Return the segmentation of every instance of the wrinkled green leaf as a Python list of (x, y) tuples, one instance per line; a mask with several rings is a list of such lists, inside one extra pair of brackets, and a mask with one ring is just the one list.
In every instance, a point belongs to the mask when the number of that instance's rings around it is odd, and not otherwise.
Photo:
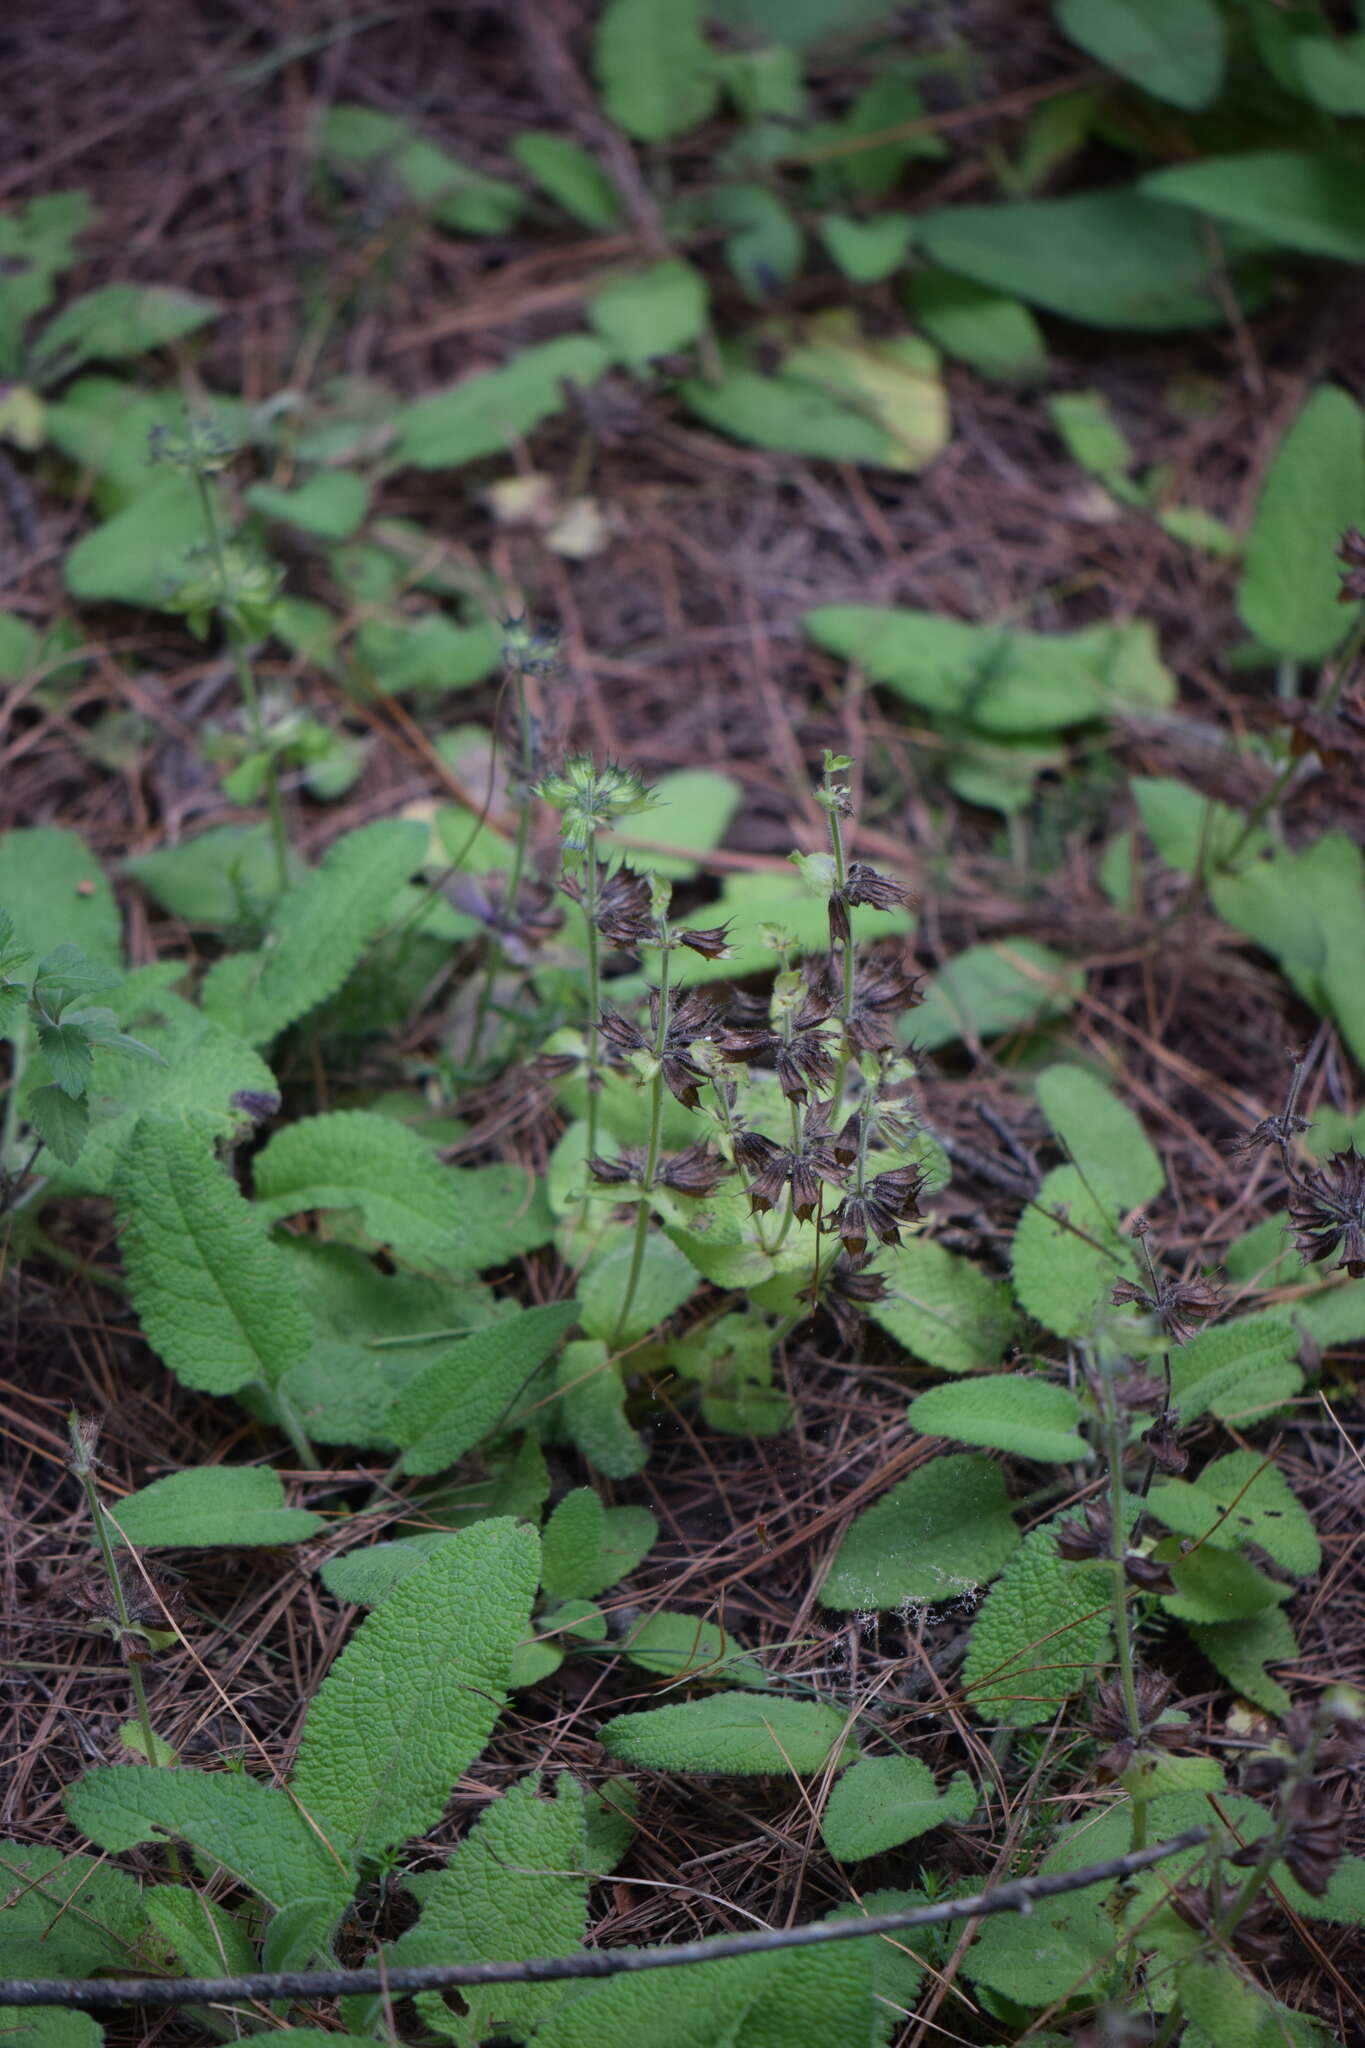
[(1153, 96), (1189, 111), (1208, 106), (1220, 90), (1226, 51), (1226, 28), (1214, 0), (1058, 0), (1056, 11), (1060, 26), (1083, 50)]
[(598, 1737), (608, 1754), (635, 1768), (735, 1775), (805, 1775), (821, 1772), (834, 1756), (846, 1761), (857, 1749), (846, 1729), (847, 1717), (841, 1710), (813, 1702), (732, 1691), (685, 1703), (616, 1716), (603, 1724)]
[(448, 391), (407, 405), (398, 415), (399, 459), (423, 468), (457, 467), (480, 457), (506, 453), (516, 440), (565, 407), (565, 380), (587, 390), (597, 382), (609, 365), (609, 353), (598, 339), (584, 335), (569, 335), (522, 350), (501, 369), (477, 373)]
[(426, 1474), (442, 1470), (510, 1417), (524, 1399), (535, 1399), (537, 1374), (578, 1315), (576, 1302), (529, 1308), (458, 1341), (407, 1385), (392, 1407), (387, 1421), (395, 1441), (404, 1447), (403, 1467), (410, 1474)]
[[(1322, 386), (1309, 398), (1280, 444), (1264, 482), (1247, 546), (1244, 573), (1237, 593), (1242, 620), (1266, 647), (1304, 661), (1327, 655), (1351, 625), (1356, 608), (1339, 604), (1340, 566), (1334, 555), (1344, 530), (1365, 521), (1365, 420), (1357, 403), (1336, 386)], [(1365, 261), (1365, 218), (1362, 214), (1362, 257)]]
[(1170, 206), (1191, 208), (1231, 227), (1309, 254), (1355, 263), (1365, 262), (1365, 190), (1355, 161), (1335, 155), (1271, 149), (1210, 158), (1149, 173), (1141, 182), (1140, 192)]
[(820, 1827), (826, 1846), (839, 1861), (850, 1862), (880, 1854), (950, 1822), (966, 1822), (977, 1805), (976, 1790), (965, 1772), (957, 1772), (941, 1795), (927, 1766), (915, 1758), (897, 1756), (857, 1761), (834, 1783)]
[(699, 124), (711, 112), (719, 88), (714, 56), (701, 34), (702, 0), (609, 0), (598, 18), (595, 47), (595, 70), (608, 116), (630, 135), (641, 141), (660, 142)]
[(1019, 1543), (1000, 1466), (978, 1455), (939, 1455), (918, 1468), (856, 1518), (844, 1536), (819, 1595), (824, 1606), (844, 1610), (889, 1610), (913, 1603), (933, 1604), (958, 1597), (995, 1578)]
[(995, 1374), (968, 1378), (929, 1390), (911, 1403), (907, 1418), (911, 1428), (922, 1433), (1007, 1450), (1019, 1456), (1046, 1462), (1069, 1462), (1094, 1456), (1090, 1446), (1075, 1432), (1081, 1411), (1076, 1398), (1066, 1389), (1043, 1380), (1008, 1374)]
[(138, 1546), (277, 1545), (304, 1541), (326, 1526), (321, 1516), (286, 1506), (282, 1480), (270, 1469), (216, 1465), (187, 1470), (149, 1484), (118, 1502), (113, 1512), (125, 1541)]

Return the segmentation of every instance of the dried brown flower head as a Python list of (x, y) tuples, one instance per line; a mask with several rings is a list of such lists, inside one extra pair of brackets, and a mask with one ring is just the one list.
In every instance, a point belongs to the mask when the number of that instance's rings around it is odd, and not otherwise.
[(848, 911), (850, 907), (866, 906), (883, 911), (909, 905), (913, 899), (910, 891), (903, 885), (865, 863), (853, 862), (847, 867), (843, 886), (832, 891), (828, 903), (829, 930), (831, 946), (847, 947), (852, 939)]
[[(1284, 1952), (1284, 1921), (1273, 1899), (1261, 1898), (1241, 1917), (1230, 1937), (1232, 1948), (1250, 1964), (1267, 1964), (1281, 1959)], [(1221, 1912), (1206, 1888), (1185, 1881), (1170, 1894), (1169, 1903), (1185, 1922), (1212, 1940)]]
[[(728, 1175), (730, 1169), (724, 1159), (703, 1140), (674, 1155), (663, 1157), (656, 1166), (655, 1183), (688, 1195), (703, 1197), (710, 1195)], [(605, 1186), (641, 1182), (647, 1165), (647, 1148), (626, 1146), (614, 1159), (596, 1155), (588, 1161), (588, 1168), (594, 1179)]]
[(833, 1319), (842, 1341), (850, 1345), (855, 1342), (863, 1325), (866, 1307), (885, 1298), (888, 1285), (883, 1275), (857, 1268), (841, 1256), (817, 1287), (818, 1296)]
[[(699, 1107), (699, 1088), (707, 1083), (709, 1076), (689, 1053), (693, 1042), (713, 1036), (720, 1013), (714, 1000), (703, 992), (694, 990), (682, 996), (673, 1006), (668, 1021), (661, 1064), (664, 1081), (676, 1099), (689, 1108)], [(624, 1055), (640, 1051), (652, 1051), (652, 1041), (636, 1023), (614, 1011), (604, 1010), (600, 1022), (601, 1035), (614, 1050)], [(653, 1031), (657, 1033), (659, 1014), (659, 995), (657, 989), (650, 991), (649, 1007)]]
[(886, 1171), (870, 1180), (861, 1190), (850, 1191), (829, 1218), (826, 1227), (839, 1234), (848, 1257), (858, 1262), (866, 1256), (869, 1233), (887, 1246), (900, 1244), (902, 1223), (919, 1214), (917, 1199), (926, 1178), (923, 1169), (907, 1166)]
[(786, 1099), (805, 1104), (810, 1087), (827, 1087), (834, 1075), (833, 1044), (822, 1028), (832, 1012), (824, 987), (810, 988), (784, 1035), (766, 1021), (753, 1027), (729, 1027), (720, 1040), (720, 1048), (729, 1060), (747, 1063), (758, 1059), (771, 1060)]
[(1112, 1521), (1107, 1505), (1095, 1499), (1085, 1504), (1080, 1522), (1073, 1520), (1062, 1525), (1055, 1538), (1057, 1553), (1066, 1561), (1078, 1562), (1112, 1556)]
[(1099, 1686), (1090, 1724), (1096, 1736), (1111, 1745), (1096, 1763), (1101, 1776), (1118, 1776), (1130, 1763), (1141, 1748), (1178, 1748), (1187, 1740), (1189, 1731), (1187, 1722), (1162, 1722), (1160, 1718), (1169, 1700), (1173, 1688), (1170, 1680), (1140, 1669), (1134, 1673), (1134, 1691), (1138, 1710), (1139, 1732), (1136, 1740), (1130, 1727), (1122, 1683), (1118, 1679)]
[(1143, 1435), (1142, 1440), (1158, 1470), (1169, 1476), (1177, 1476), (1186, 1470), (1189, 1460), (1189, 1454), (1180, 1441), (1173, 1416), (1162, 1413)]
[(1338, 601), (1345, 603), (1365, 598), (1365, 534), (1352, 526), (1343, 533), (1336, 557), (1344, 565)]
[(1304, 1260), (1317, 1264), (1340, 1252), (1340, 1264), (1354, 1278), (1365, 1277), (1365, 1161), (1353, 1142), (1343, 1151), (1335, 1153), (1321, 1169), (1307, 1171), (1290, 1189), (1288, 1208), (1297, 1247)]
[[(605, 862), (596, 863), (593, 923), (600, 934), (612, 944), (632, 951), (655, 937), (655, 926), (651, 908), (651, 889), (649, 879), (625, 865), (610, 873)], [(561, 884), (566, 894), (586, 908), (587, 896), (583, 878), (572, 872), (565, 872)]]
[(1113, 1305), (1136, 1304), (1158, 1315), (1164, 1328), (1174, 1343), (1183, 1345), (1198, 1333), (1199, 1326), (1218, 1314), (1224, 1305), (1225, 1297), (1219, 1286), (1205, 1275), (1172, 1282), (1158, 1282), (1156, 1295), (1150, 1294), (1135, 1283), (1125, 1279), (1115, 1284), (1110, 1297)]

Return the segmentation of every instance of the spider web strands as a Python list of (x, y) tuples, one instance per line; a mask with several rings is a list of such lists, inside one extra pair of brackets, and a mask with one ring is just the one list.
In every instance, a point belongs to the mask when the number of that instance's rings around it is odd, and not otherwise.
[(592, 1950), (568, 1957), (399, 1968), (261, 1973), (214, 1979), (40, 1980), (13, 1979), (0, 1984), (0, 2008), (50, 2005), (92, 2010), (132, 2005), (167, 2007), (245, 1999), (307, 1998), (383, 1994), (396, 1996), (455, 1987), (590, 1979), (889, 1934), (1007, 1911), (1030, 1913), (1039, 1902), (1102, 1882), (1120, 1880), (1211, 1839), (1209, 1829), (1195, 1828), (1153, 1847), (1079, 1870), (1016, 1880), (975, 1896), (911, 1910), (698, 1941), (646, 1950)]

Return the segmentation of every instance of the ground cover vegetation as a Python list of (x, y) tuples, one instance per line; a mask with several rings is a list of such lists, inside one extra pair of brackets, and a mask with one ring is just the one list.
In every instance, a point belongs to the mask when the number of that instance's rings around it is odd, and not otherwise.
[(1365, 18), (1323, 0), (1067, 0), (1030, 10), (833, 0), (529, 2), (521, 8), (184, 12), (163, 50), (115, 10), (85, 49), (61, 21), (17, 31), (16, 98), (34, 117), (0, 184), (0, 477), (10, 529), (1, 630), (0, 1004), (9, 1521), (1, 1999), (13, 2039), (58, 2048), (244, 2037), (713, 2047), (952, 2042), (1265, 2048), (1361, 2039), (1362, 1461), (1352, 1373), (1365, 1345), (1365, 322)]

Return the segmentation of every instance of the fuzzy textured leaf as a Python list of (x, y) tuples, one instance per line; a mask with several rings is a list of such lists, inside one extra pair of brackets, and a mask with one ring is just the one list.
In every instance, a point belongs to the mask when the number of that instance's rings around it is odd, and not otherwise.
[(1171, 1354), (1173, 1393), (1184, 1423), (1209, 1410), (1220, 1417), (1247, 1419), (1294, 1394), (1302, 1384), (1302, 1372), (1296, 1360), (1300, 1339), (1287, 1315), (1280, 1311), (1259, 1311), (1211, 1326)]
[(211, 971), (204, 985), (204, 1008), (213, 1014), (220, 999), (230, 1012), (222, 1018), (253, 1044), (266, 1044), (288, 1026), (335, 994), (390, 915), (395, 894), (422, 864), (430, 838), (424, 826), (400, 820), (382, 820), (347, 833), (330, 848), (320, 867), (282, 895), (272, 912), (265, 944), (248, 971), (240, 967), (240, 956), (230, 956)]
[(984, 1039), (1015, 1032), (1064, 1016), (1084, 989), (1084, 971), (1052, 950), (1022, 936), (971, 947), (948, 962), (927, 984), (924, 1000), (908, 1019), (907, 1036), (928, 1052), (959, 1039)]
[(882, 2037), (872, 1993), (872, 1942), (848, 1941), (828, 1948), (720, 1960), (680, 1969), (672, 1976), (666, 1968), (592, 1985), (565, 1999), (535, 2036), (536, 2048), (694, 2048), (852, 2048), (869, 2048)]
[(486, 1743), (501, 1710), (511, 1657), (527, 1625), (538, 1579), (539, 1545), (534, 1530), (499, 1517), (460, 1532), (423, 1562), (363, 1624), (332, 1667), (309, 1709), (291, 1790), (346, 1854), (374, 1854), (435, 1824), (458, 1777)]
[(648, 1334), (681, 1307), (700, 1285), (700, 1274), (690, 1260), (666, 1237), (651, 1234), (646, 1243), (629, 1316), (622, 1324), (621, 1311), (633, 1258), (633, 1244), (629, 1237), (619, 1239), (586, 1271), (579, 1288), (582, 1327), (588, 1335), (619, 1347)]
[(1105, 1567), (1063, 1562), (1056, 1550), (1056, 1533), (1069, 1517), (1059, 1517), (1029, 1533), (986, 1598), (974, 1624), (962, 1679), (975, 1711), (985, 1719), (1019, 1727), (1050, 1720), (1059, 1703), (1081, 1688), (1109, 1652), (1113, 1580)]
[(1272, 1714), (1284, 1714), (1291, 1704), (1291, 1695), (1283, 1685), (1269, 1675), (1268, 1665), (1297, 1662), (1300, 1652), (1295, 1633), (1281, 1606), (1271, 1606), (1245, 1619), (1229, 1622), (1188, 1624), (1193, 1641), (1216, 1670), (1240, 1695)]
[(33, 1844), (0, 1841), (0, 1977), (89, 1976), (105, 1968), (129, 1965), (146, 1925), (146, 1916), (134, 1878), (85, 1855)]
[(998, 1464), (974, 1454), (936, 1456), (900, 1482), (855, 1520), (844, 1537), (819, 1595), (824, 1606), (846, 1611), (894, 1609), (910, 1603), (931, 1604), (958, 1597), (995, 1577), (1021, 1541), (1010, 1512), (1003, 1472)]
[(595, 336), (569, 335), (521, 350), (505, 367), (470, 376), (451, 390), (407, 405), (398, 416), (400, 459), (423, 468), (457, 467), (485, 456), (506, 454), (513, 443), (564, 407), (566, 379), (585, 389), (595, 384), (610, 365), (610, 353)]
[(1165, 1186), (1165, 1172), (1137, 1117), (1090, 1070), (1061, 1063), (1045, 1070), (1036, 1082), (1037, 1095), (1050, 1124), (1094, 1193), (1110, 1208), (1126, 1210), (1152, 1202)]
[(1075, 1432), (1081, 1406), (1068, 1389), (1041, 1380), (1008, 1373), (968, 1378), (929, 1390), (910, 1404), (907, 1419), (911, 1428), (925, 1434), (1010, 1451), (1019, 1456), (1045, 1462), (1069, 1462), (1094, 1456), (1091, 1447)]
[(404, 1471), (420, 1475), (442, 1470), (508, 1416), (523, 1396), (531, 1397), (534, 1377), (578, 1316), (576, 1302), (545, 1305), (522, 1311), (458, 1341), (404, 1389), (389, 1412), (388, 1425), (396, 1442), (404, 1448)]
[(505, 1166), (456, 1170), (443, 1166), (416, 1132), (390, 1118), (363, 1111), (340, 1111), (294, 1121), (269, 1142), (255, 1163), (255, 1184), (260, 1212), (271, 1222), (309, 1210), (357, 1211), (364, 1235), (410, 1266), (451, 1276), (466, 1275), (546, 1241), (553, 1227), (548, 1205), (522, 1172)]
[(1310, 254), (1355, 263), (1365, 262), (1365, 192), (1355, 163), (1347, 156), (1266, 149), (1204, 159), (1150, 173), (1141, 182), (1141, 192), (1154, 200), (1197, 210), (1235, 229)]
[(1226, 29), (1214, 0), (1059, 0), (1056, 11), (1060, 27), (1086, 52), (1153, 96), (1191, 112), (1209, 105), (1220, 89), (1226, 52)]
[(706, 118), (716, 101), (719, 82), (715, 57), (701, 34), (702, 0), (609, 0), (598, 21), (594, 65), (608, 115), (628, 134), (640, 141), (659, 142), (686, 131)]
[(32, 364), (40, 380), (67, 376), (84, 362), (138, 355), (183, 338), (216, 319), (220, 310), (216, 302), (174, 287), (114, 284), (84, 295), (65, 307), (46, 327), (31, 353)]
[(545, 1525), (542, 1585), (549, 1598), (591, 1600), (632, 1572), (656, 1542), (659, 1528), (652, 1513), (635, 1505), (606, 1508), (593, 1488), (575, 1488), (558, 1505)]
[(878, 1254), (876, 1268), (886, 1279), (888, 1294), (870, 1307), (870, 1316), (913, 1355), (946, 1372), (968, 1372), (998, 1365), (1015, 1332), (1015, 1322), (1008, 1285), (990, 1278), (968, 1259), (950, 1252), (921, 1234)]
[(1149, 1495), (1150, 1510), (1165, 1527), (1214, 1548), (1231, 1549), (1252, 1541), (1286, 1571), (1303, 1578), (1319, 1570), (1322, 1548), (1311, 1517), (1293, 1492), (1283, 1474), (1254, 1450), (1228, 1454), (1210, 1463), (1193, 1482), (1171, 1478), (1154, 1484)]
[(125, 1223), (121, 1246), (132, 1298), (148, 1340), (184, 1384), (211, 1393), (228, 1393), (255, 1380), (273, 1385), (308, 1353), (309, 1323), (278, 1248), (271, 1243), (264, 1224), (201, 1140), (182, 1126), (145, 1117), (132, 1135), (118, 1177), (117, 1198)]
[(626, 1478), (643, 1469), (648, 1457), (648, 1445), (640, 1431), (631, 1425), (625, 1413), (626, 1387), (620, 1364), (611, 1358), (607, 1343), (601, 1340), (583, 1340), (566, 1345), (555, 1369), (565, 1427), (578, 1450), (604, 1478)]
[(898, 1756), (857, 1761), (834, 1784), (820, 1827), (826, 1847), (839, 1861), (850, 1862), (879, 1854), (949, 1822), (969, 1820), (978, 1800), (975, 1789), (966, 1772), (957, 1772), (940, 1795), (929, 1767), (915, 1758)]
[(16, 945), (39, 959), (61, 944), (72, 944), (93, 961), (117, 967), (121, 956), (119, 914), (110, 886), (93, 854), (75, 834), (61, 828), (44, 826), (0, 834), (0, 905), (14, 921)]
[(1116, 1280), (1137, 1275), (1130, 1246), (1120, 1237), (1117, 1227), (1118, 1205), (1102, 1207), (1073, 1166), (1056, 1168), (1044, 1178), (1033, 1205), (1022, 1213), (1012, 1250), (1015, 1291), (1022, 1307), (1039, 1322), (1062, 1337), (1084, 1337), (1091, 1332)]
[(761, 1664), (738, 1646), (723, 1628), (689, 1613), (663, 1610), (652, 1615), (631, 1632), (622, 1645), (623, 1653), (642, 1668), (664, 1678), (763, 1690), (768, 1679)]
[(812, 1702), (731, 1690), (704, 1699), (618, 1716), (603, 1724), (598, 1737), (608, 1754), (635, 1768), (734, 1775), (812, 1774), (823, 1770), (834, 1754), (843, 1762), (856, 1753), (856, 1744), (846, 1732), (847, 1716), (842, 1710)]
[(240, 1919), (200, 1893), (180, 1884), (150, 1885), (142, 1895), (148, 1919), (170, 1943), (187, 1975), (215, 1976), (253, 1972), (257, 1966), (256, 1951)]
[(210, 1466), (184, 1471), (153, 1482), (119, 1502), (114, 1512), (125, 1541), (139, 1547), (160, 1546), (272, 1545), (302, 1542), (326, 1526), (321, 1516), (286, 1506), (283, 1484), (277, 1474), (269, 1468)]

